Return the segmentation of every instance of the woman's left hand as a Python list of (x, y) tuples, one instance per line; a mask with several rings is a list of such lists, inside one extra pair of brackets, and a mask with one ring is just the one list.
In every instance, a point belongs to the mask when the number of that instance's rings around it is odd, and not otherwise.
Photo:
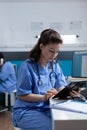
[(79, 93), (80, 95), (81, 88), (79, 87), (78, 91), (73, 90), (71, 91), (70, 92), (70, 96), (73, 97), (78, 97)]

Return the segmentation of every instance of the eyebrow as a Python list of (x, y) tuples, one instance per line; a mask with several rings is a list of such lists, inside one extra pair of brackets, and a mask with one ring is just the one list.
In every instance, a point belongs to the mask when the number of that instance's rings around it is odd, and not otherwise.
[(50, 48), (48, 49), (54, 51), (59, 52), (59, 50), (55, 50), (54, 48)]
[(60, 52), (55, 50), (49, 49), (50, 52), (54, 53), (58, 53)]

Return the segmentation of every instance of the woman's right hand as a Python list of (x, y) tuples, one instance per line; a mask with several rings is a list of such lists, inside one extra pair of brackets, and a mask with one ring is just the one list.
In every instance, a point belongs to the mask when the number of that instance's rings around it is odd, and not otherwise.
[(48, 90), (46, 94), (44, 96), (44, 100), (47, 100), (59, 92), (57, 90), (53, 88), (53, 89)]

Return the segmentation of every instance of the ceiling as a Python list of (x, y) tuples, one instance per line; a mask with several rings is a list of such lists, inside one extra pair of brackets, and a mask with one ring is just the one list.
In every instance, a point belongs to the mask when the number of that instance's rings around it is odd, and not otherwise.
[(3, 2), (9, 3), (7, 2), (58, 2), (61, 1), (59, 2), (64, 1), (87, 1), (85, 0), (0, 0), (1, 4)]

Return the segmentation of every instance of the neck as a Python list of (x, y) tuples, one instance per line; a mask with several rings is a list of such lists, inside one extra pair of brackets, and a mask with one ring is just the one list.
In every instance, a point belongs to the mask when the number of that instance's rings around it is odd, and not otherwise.
[(39, 62), (43, 67), (45, 67), (47, 63), (47, 61), (43, 59), (40, 59)]

